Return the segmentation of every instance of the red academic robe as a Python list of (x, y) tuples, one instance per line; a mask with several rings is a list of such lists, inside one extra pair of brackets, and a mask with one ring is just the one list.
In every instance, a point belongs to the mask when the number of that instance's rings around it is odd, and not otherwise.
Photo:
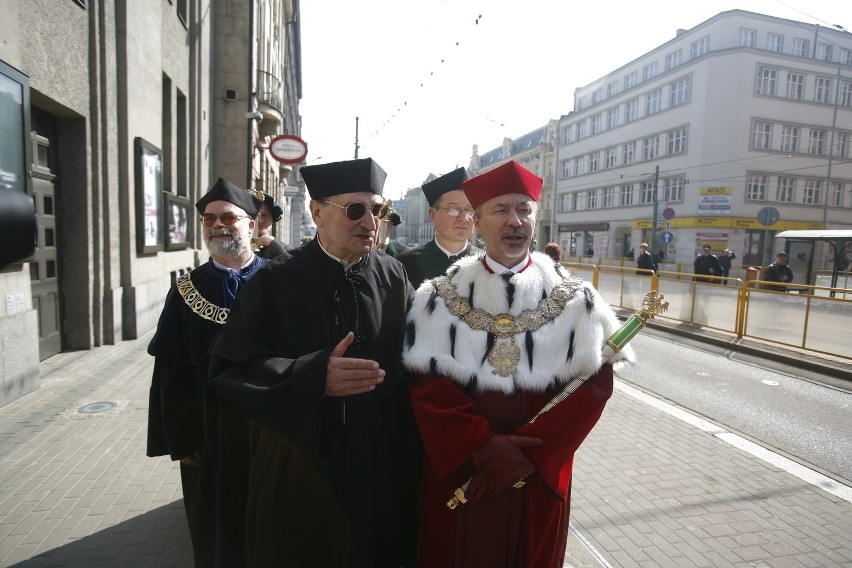
[[(526, 423), (561, 389), (552, 388), (543, 393), (519, 392), (508, 395), (492, 392), (478, 393), (472, 398), (447, 376), (417, 375), (410, 381), (410, 395), (425, 449), (419, 556), (421, 568), (442, 568), (559, 567), (563, 565), (569, 526), (570, 492), (574, 454), (598, 420), (613, 389), (612, 365), (606, 364), (570, 396), (531, 424)], [(470, 465), (470, 456), (494, 435), (511, 433), (543, 439), (543, 445), (523, 449), (524, 454), (537, 468), (522, 489), (509, 488), (497, 494), (485, 496), (451, 510), (445, 505), (456, 489), (474, 473)]]

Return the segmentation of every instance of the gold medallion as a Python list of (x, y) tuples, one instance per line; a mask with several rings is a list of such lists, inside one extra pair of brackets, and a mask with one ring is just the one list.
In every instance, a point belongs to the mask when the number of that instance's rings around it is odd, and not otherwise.
[(513, 339), (510, 343), (499, 343), (492, 348), (487, 357), (488, 362), (493, 366), (493, 374), (503, 377), (508, 377), (514, 374), (520, 359), (520, 350), (515, 344)]

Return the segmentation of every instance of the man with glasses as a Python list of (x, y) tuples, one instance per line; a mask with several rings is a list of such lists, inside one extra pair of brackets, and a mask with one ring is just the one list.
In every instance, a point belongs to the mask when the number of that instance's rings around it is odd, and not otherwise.
[[(512, 567), (516, 566), (563, 567), (569, 523), (569, 499), (573, 455), (600, 416), (613, 387), (612, 364), (602, 364), (603, 343), (619, 326), (616, 316), (591, 285), (574, 276), (544, 253), (529, 252), (543, 181), (516, 162), (509, 162), (463, 183), (463, 190), (475, 210), (474, 223), (485, 244), (485, 256), (459, 260), (445, 275), (424, 283), (417, 291), (408, 318), (403, 360), (410, 375), (410, 396), (424, 446), (423, 489), (420, 522), (421, 568), (460, 566)], [(575, 377), (592, 374), (577, 390), (529, 425), (528, 421)], [(450, 511), (446, 502), (470, 478), (465, 503)], [(618, 354), (620, 358), (633, 356), (628, 346)]]
[(220, 483), (216, 457), (221, 443), (219, 426), (220, 406), (206, 382), (209, 359), (207, 351), (228, 315), (235, 298), (247, 282), (267, 261), (256, 256), (251, 249), (251, 235), (261, 203), (251, 195), (222, 178), (195, 204), (201, 218), (203, 237), (211, 259), (178, 279), (169, 291), (156, 332), (147, 350), (155, 359), (150, 395), (147, 456), (169, 455), (173, 460), (179, 460), (185, 506), (196, 566), (212, 566), (217, 539), (222, 547), (227, 545), (227, 537), (241, 530), (240, 523), (231, 515), (217, 511), (217, 487)]
[(406, 311), (413, 291), (399, 262), (374, 249), (380, 218), (388, 212), (381, 199), (386, 174), (376, 162), (369, 158), (303, 167), (300, 171), (311, 197), (310, 210), (317, 229), (316, 238), (292, 253), (292, 258), (282, 264), (275, 261), (248, 284), (211, 349), (210, 382), (219, 394), (253, 420), (247, 453), (241, 467), (248, 471), (245, 564), (251, 566), (305, 566), (400, 567), (413, 560), (418, 445), (400, 358)]
[(424, 280), (443, 275), (456, 260), (467, 256), (481, 254), (482, 250), (473, 246), (469, 242), (473, 229), (473, 211), (467, 198), (462, 190), (462, 184), (469, 176), (464, 168), (460, 168), (424, 184), (422, 189), (430, 206), (429, 218), (435, 227), (435, 238), (423, 245), (399, 255), (398, 259), (406, 268), (409, 279), (414, 287), (418, 288)]

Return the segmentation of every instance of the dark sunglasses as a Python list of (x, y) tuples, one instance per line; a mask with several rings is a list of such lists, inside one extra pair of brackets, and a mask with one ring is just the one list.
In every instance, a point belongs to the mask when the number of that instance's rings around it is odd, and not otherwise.
[[(352, 202), (345, 205), (340, 205), (323, 199), (322, 202), (333, 205), (337, 207), (345, 210), (347, 218), (353, 221), (361, 219), (367, 210), (367, 206), (360, 202)], [(382, 219), (387, 213), (388, 209), (386, 204), (380, 203), (371, 206), (370, 211), (373, 216)]]
[(226, 212), (219, 216), (212, 214), (203, 214), (200, 219), (203, 226), (207, 227), (211, 227), (215, 224), (217, 219), (221, 221), (223, 225), (229, 226), (234, 224), (240, 219), (249, 217), (245, 215), (237, 215), (230, 212)]

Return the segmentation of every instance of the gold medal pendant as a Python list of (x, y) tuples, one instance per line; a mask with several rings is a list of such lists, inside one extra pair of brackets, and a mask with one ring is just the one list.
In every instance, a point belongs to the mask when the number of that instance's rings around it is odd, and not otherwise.
[(513, 337), (510, 343), (498, 343), (491, 349), (487, 357), (487, 361), (493, 366), (493, 374), (503, 377), (508, 377), (513, 375), (520, 360), (520, 349), (515, 344)]

